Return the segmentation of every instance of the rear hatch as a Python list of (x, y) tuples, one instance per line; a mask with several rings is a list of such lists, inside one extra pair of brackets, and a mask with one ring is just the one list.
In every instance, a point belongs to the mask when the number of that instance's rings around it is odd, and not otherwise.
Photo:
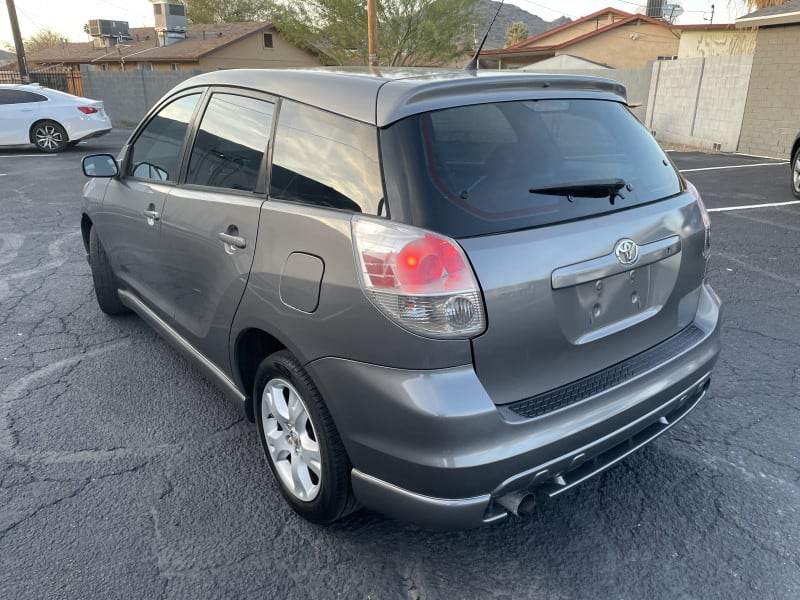
[(392, 218), (454, 237), (465, 250), (481, 286), (487, 313), (487, 330), (472, 341), (475, 371), (496, 403), (503, 404), (525, 399), (572, 382), (619, 363), (670, 338), (693, 322), (705, 269), (704, 248), (705, 232), (699, 207), (669, 159), (623, 103), (582, 97), (502, 102), (452, 108), (408, 117), (381, 131), (381, 141), (388, 202)]

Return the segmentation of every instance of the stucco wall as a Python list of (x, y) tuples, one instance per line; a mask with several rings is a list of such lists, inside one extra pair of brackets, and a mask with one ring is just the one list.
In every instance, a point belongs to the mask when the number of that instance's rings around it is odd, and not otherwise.
[(616, 68), (642, 68), (649, 62), (661, 56), (674, 56), (678, 54), (679, 40), (668, 28), (648, 23), (623, 25), (622, 26), (565, 48), (565, 53), (606, 64)]
[(793, 140), (800, 128), (800, 24), (759, 29), (753, 67), (741, 131), (739, 150), (747, 153), (788, 159)]
[(645, 123), (658, 140), (726, 151), (737, 151), (753, 59), (751, 55), (685, 59), (657, 62), (653, 70)]
[(313, 54), (288, 43), (272, 30), (273, 48), (267, 49), (263, 47), (263, 36), (262, 32), (257, 33), (223, 48), (209, 56), (200, 59), (200, 68), (205, 71), (211, 71), (226, 68), (278, 68), (316, 66), (320, 66), (320, 63)]
[(737, 55), (745, 54), (750, 55), (754, 54), (756, 43), (756, 32), (751, 30), (721, 31), (704, 31), (682, 30), (678, 54), (678, 58), (688, 58)]

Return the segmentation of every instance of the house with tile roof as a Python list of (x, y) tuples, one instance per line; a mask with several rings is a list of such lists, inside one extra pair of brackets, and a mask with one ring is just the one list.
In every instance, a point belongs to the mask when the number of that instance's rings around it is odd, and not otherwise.
[(100, 71), (129, 71), (133, 70), (160, 71), (209, 71), (228, 68), (271, 68), (319, 66), (324, 57), (320, 54), (299, 48), (285, 40), (271, 22), (236, 22), (215, 24), (189, 24), (184, 38), (165, 45), (154, 27), (130, 28), (130, 39), (124, 39), (113, 45), (107, 38), (83, 43), (64, 43), (27, 55), (29, 69), (62, 69), (79, 70), (82, 64)]
[(484, 50), (480, 57), (480, 68), (516, 68), (565, 54), (616, 68), (634, 68), (643, 67), (650, 61), (677, 57), (680, 40), (680, 28), (661, 20), (608, 7), (508, 47), (500, 49)]

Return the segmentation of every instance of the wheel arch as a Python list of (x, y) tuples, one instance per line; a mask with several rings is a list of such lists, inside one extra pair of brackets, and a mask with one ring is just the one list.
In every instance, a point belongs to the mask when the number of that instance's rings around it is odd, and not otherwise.
[(42, 118), (38, 119), (32, 123), (29, 129), (29, 137), (30, 143), (35, 143), (34, 134), (34, 130), (36, 126), (42, 123), (47, 122), (51, 122), (56, 124), (63, 129), (67, 137), (67, 141), (70, 141), (69, 132), (67, 127), (57, 120), (52, 118)]
[(89, 239), (91, 228), (93, 227), (93, 223), (90, 218), (86, 213), (83, 213), (81, 217), (81, 223), (80, 223), (82, 239), (85, 250), (88, 255), (89, 252)]
[[(260, 328), (254, 327), (242, 330), (238, 335), (235, 342), (233, 356), (233, 370), (238, 380), (237, 382), (247, 398), (251, 398), (257, 370), (263, 359), (275, 352), (282, 350), (288, 350), (287, 346), (274, 336)], [(253, 401), (245, 403), (247, 417), (252, 421), (255, 419)]]
[(791, 161), (793, 160), (800, 149), (800, 134), (798, 134), (798, 135), (794, 141), (791, 152), (789, 158), (790, 162)]

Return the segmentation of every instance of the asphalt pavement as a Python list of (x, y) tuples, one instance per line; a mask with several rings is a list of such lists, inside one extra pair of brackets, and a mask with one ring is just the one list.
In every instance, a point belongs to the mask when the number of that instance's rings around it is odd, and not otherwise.
[(318, 527), (301, 520), (284, 504), (266, 464), (253, 425), (242, 419), (221, 393), (135, 316), (106, 318), (97, 307), (79, 233), (80, 157), (91, 152), (117, 151), (129, 132), (119, 130), (53, 157), (26, 149), (0, 150), (0, 598), (299, 598), (772, 599), (800, 599), (800, 362), (800, 206), (789, 191), (789, 169), (785, 162), (733, 155), (673, 152), (671, 157), (700, 190), (712, 212), (713, 258), (708, 276), (725, 304), (724, 347), (706, 400), (672, 430), (618, 466), (537, 509), (533, 516), (469, 531), (435, 533), (364, 511), (330, 527)]

